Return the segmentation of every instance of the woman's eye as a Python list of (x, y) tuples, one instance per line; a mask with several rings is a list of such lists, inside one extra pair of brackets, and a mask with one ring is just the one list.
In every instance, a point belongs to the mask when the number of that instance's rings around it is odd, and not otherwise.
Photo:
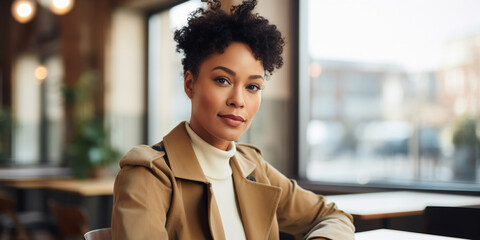
[(225, 85), (230, 84), (228, 80), (226, 78), (222, 77), (217, 77), (219, 78), (215, 78), (214, 80), (219, 83)]
[(255, 92), (258, 91), (262, 90), (263, 89), (259, 86), (255, 84), (251, 84), (253, 85), (249, 85), (248, 84), (247, 89)]

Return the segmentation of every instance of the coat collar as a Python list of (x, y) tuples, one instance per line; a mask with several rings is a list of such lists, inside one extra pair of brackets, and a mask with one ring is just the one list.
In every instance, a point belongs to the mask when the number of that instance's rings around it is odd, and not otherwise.
[(239, 154), (234, 157), (232, 167), (234, 182), (241, 216), (245, 232), (247, 239), (267, 239), (271, 230), (280, 199), (281, 189), (278, 187), (265, 184), (249, 180), (246, 177), (252, 173), (256, 166), (252, 161)]
[(236, 167), (238, 169), (238, 173), (244, 178), (245, 178), (251, 174), (255, 169), (256, 168), (256, 164), (252, 161), (246, 158), (238, 151), (236, 151), (235, 155), (232, 159), (230, 164), (232, 168), (232, 172)]
[[(195, 154), (187, 132), (185, 128), (185, 122), (182, 122), (163, 138), (163, 144), (165, 147), (166, 154), (169, 160), (170, 166), (173, 173), (175, 177), (190, 180), (208, 183), (206, 178)], [(191, 167), (184, 167), (189, 166)]]
[[(175, 177), (185, 179), (207, 183), (208, 182), (204, 174), (193, 149), (191, 142), (185, 127), (185, 122), (183, 122), (178, 125), (168, 134), (164, 137), (163, 142), (167, 157), (173, 161), (170, 161), (170, 166)], [(238, 168), (240, 175), (245, 178), (255, 170), (256, 165), (253, 161), (246, 158), (237, 150), (232, 160), (238, 164), (231, 164), (232, 168)], [(192, 166), (187, 168), (184, 166)]]
[[(247, 239), (266, 239), (270, 232), (278, 205), (280, 198), (281, 188), (247, 180), (247, 176), (253, 173), (257, 167), (256, 162), (245, 155), (247, 154), (237, 149), (235, 154), (231, 159), (230, 164), (232, 168), (234, 184), (241, 216)], [(185, 122), (182, 122), (163, 138), (163, 142), (168, 160), (169, 158), (170, 167), (175, 177), (204, 183), (210, 185), (205, 176), (195, 154), (187, 132), (185, 128)], [(223, 230), (219, 212), (214, 199), (213, 193), (210, 189), (209, 194), (209, 212), (210, 226), (212, 233), (213, 239), (224, 239)]]

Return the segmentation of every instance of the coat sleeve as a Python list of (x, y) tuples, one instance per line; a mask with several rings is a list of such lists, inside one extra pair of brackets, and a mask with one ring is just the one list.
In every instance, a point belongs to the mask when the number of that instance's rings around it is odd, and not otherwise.
[(263, 162), (265, 171), (272, 184), (278, 186), (282, 189), (281, 197), (277, 213), (277, 217), (280, 231), (291, 234), (299, 238), (305, 236), (305, 239), (325, 238), (335, 240), (347, 240), (354, 239), (354, 234), (355, 230), (352, 216), (338, 209), (334, 203), (328, 203), (325, 197), (303, 189), (293, 180), (287, 178), (267, 162)]
[(168, 239), (168, 234), (165, 228), (166, 216), (171, 200), (171, 184), (167, 176), (159, 176), (152, 173), (151, 169), (141, 166), (124, 166), (117, 175), (114, 186), (114, 201), (112, 213), (112, 238), (120, 240), (127, 239), (136, 239), (140, 240), (147, 239), (152, 239), (152, 235), (157, 239)]

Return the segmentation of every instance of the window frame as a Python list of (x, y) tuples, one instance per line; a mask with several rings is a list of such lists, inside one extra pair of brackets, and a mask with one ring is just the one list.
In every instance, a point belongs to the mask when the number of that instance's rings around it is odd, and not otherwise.
[(297, 132), (294, 139), (295, 147), (294, 153), (297, 158), (291, 161), (294, 165), (295, 172), (294, 176), (300, 186), (318, 193), (327, 195), (332, 194), (362, 193), (369, 192), (409, 190), (460, 194), (480, 196), (480, 186), (470, 183), (458, 183), (448, 182), (425, 183), (417, 179), (409, 184), (405, 183), (399, 184), (391, 184), (374, 182), (365, 184), (342, 182), (335, 182), (317, 181), (309, 180), (306, 176), (306, 167), (308, 156), (308, 151), (306, 139), (306, 133), (308, 121), (310, 92), (309, 89), (310, 85), (308, 73), (308, 23), (308, 0), (300, 0), (293, 3), (296, 18), (293, 22), (296, 26), (296, 30), (294, 38), (297, 48), (295, 55), (295, 64), (294, 71), (296, 71), (297, 81), (295, 81), (295, 86), (293, 95), (295, 99), (296, 114), (297, 114), (294, 128)]

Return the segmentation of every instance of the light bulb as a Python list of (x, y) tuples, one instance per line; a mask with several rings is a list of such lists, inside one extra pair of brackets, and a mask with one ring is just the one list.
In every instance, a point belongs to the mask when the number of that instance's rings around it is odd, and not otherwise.
[(40, 66), (37, 66), (34, 72), (35, 77), (37, 81), (37, 83), (41, 84), (46, 78), (48, 74), (48, 72), (47, 68), (43, 65), (38, 65)]
[(54, 13), (58, 15), (63, 15), (67, 13), (72, 9), (74, 4), (74, 0), (50, 0), (50, 10)]
[(17, 21), (21, 23), (26, 23), (30, 21), (34, 16), (36, 11), (36, 7), (35, 2), (34, 2), (30, 0), (15, 0), (12, 4), (12, 9), (11, 7), (12, 15), (15, 19)]

